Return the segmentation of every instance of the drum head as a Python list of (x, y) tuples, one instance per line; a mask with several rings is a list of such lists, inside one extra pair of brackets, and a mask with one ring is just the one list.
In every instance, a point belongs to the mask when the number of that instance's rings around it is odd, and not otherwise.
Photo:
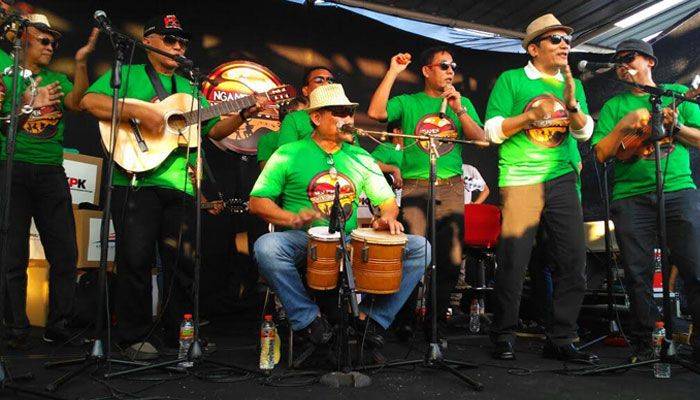
[(316, 226), (318, 227), (313, 227), (308, 230), (308, 235), (312, 238), (316, 240), (323, 241), (340, 241), (340, 233), (336, 232), (332, 234), (328, 232), (328, 226)]
[(396, 245), (405, 244), (408, 239), (406, 235), (402, 233), (394, 235), (390, 234), (389, 231), (378, 231), (371, 228), (359, 228), (352, 231), (351, 238), (352, 239), (369, 243), (375, 244)]

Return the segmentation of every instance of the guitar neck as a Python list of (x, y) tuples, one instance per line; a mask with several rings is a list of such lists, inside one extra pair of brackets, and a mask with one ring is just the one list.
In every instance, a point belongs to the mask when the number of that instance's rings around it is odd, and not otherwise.
[[(209, 107), (201, 109), (201, 119), (203, 122), (221, 115), (237, 112), (255, 105), (256, 101), (255, 96), (249, 95), (242, 98), (221, 102)], [(183, 113), (183, 116), (189, 125), (197, 124), (197, 110)]]

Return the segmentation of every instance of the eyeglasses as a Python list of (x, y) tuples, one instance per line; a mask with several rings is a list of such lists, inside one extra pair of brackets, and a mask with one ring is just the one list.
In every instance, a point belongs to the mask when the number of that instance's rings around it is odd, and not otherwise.
[(46, 37), (41, 37), (43, 38), (36, 38), (39, 43), (43, 46), (48, 46), (50, 45), (54, 50), (58, 48), (58, 41), (54, 40), (52, 40)]
[(439, 66), (441, 70), (446, 71), (450, 68), (454, 71), (456, 71), (457, 67), (457, 63), (453, 62), (442, 61), (442, 62), (435, 64), (430, 64), (427, 66), (431, 67), (435, 66)]
[(327, 107), (323, 109), (326, 110), (330, 111), (333, 116), (336, 117), (340, 118), (353, 117), (355, 112), (355, 108), (353, 107), (341, 106), (330, 106), (332, 107)]
[(316, 76), (312, 78), (311, 79), (312, 82), (318, 84), (322, 84), (326, 83), (331, 84), (335, 83), (335, 78), (332, 76)]
[(623, 55), (617, 56), (617, 55), (613, 57), (611, 61), (614, 63), (624, 64), (628, 64), (634, 61), (634, 60), (638, 54), (637, 52), (633, 51)]
[(177, 43), (179, 43), (181, 47), (186, 49), (190, 40), (187, 39), (172, 35), (161, 35), (163, 43), (167, 45), (168, 46), (173, 46)]
[(572, 41), (572, 36), (570, 35), (552, 34), (553, 35), (543, 36), (538, 38), (533, 41), (533, 42), (538, 43), (544, 40), (549, 40), (552, 44), (556, 45), (560, 44), (562, 40), (568, 45), (570, 45)]

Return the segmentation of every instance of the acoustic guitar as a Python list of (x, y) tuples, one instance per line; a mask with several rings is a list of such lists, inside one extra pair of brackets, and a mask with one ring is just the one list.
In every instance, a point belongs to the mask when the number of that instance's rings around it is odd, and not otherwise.
[[(191, 95), (186, 93), (176, 93), (157, 103), (152, 103), (130, 98), (123, 99), (125, 103), (148, 108), (161, 114), (164, 120), (163, 129), (158, 132), (152, 132), (142, 128), (137, 120), (133, 119), (120, 123), (116, 131), (116, 139), (114, 151), (114, 159), (117, 164), (128, 172), (138, 173), (148, 171), (157, 167), (175, 150), (180, 147), (196, 147), (198, 142), (197, 137), (197, 103)], [(256, 95), (249, 95), (237, 99), (221, 102), (201, 110), (201, 120), (206, 121), (221, 115), (238, 112), (256, 104)], [(274, 88), (262, 94), (271, 102), (277, 104), (289, 101), (295, 92), (293, 87), (286, 85)], [(100, 121), (99, 126), (103, 147), (107, 153), (110, 147), (111, 121)]]

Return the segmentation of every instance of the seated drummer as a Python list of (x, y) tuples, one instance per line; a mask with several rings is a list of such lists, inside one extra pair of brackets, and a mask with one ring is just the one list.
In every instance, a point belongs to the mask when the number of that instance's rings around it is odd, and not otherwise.
[[(350, 103), (339, 83), (317, 88), (311, 95), (308, 111), (315, 129), (309, 137), (282, 146), (272, 155), (255, 184), (250, 196), (249, 211), (284, 230), (265, 234), (254, 244), (254, 256), (262, 274), (277, 294), (285, 307), (293, 330), (299, 333), (312, 343), (318, 345), (327, 343), (332, 338), (332, 328), (305, 289), (301, 276), (307, 255), (307, 230), (312, 226), (327, 226), (336, 182), (340, 182), (341, 203), (345, 212), (345, 230), (347, 234), (357, 227), (357, 211), (359, 194), (364, 192), (373, 204), (380, 208), (381, 215), (372, 222), (373, 229), (387, 231), (393, 234), (401, 234), (405, 228), (396, 220), (399, 211), (394, 194), (371, 156), (364, 149), (345, 143), (346, 135), (337, 128), (345, 124), (352, 124), (356, 103)], [(403, 257), (403, 273), (399, 291), (389, 295), (378, 296), (372, 301), (363, 301), (360, 305), (360, 320), (367, 322), (365, 343), (375, 351), (384, 345), (384, 333), (422, 276), (430, 258), (430, 245), (423, 237), (408, 235)], [(282, 201), (280, 208), (276, 202), (280, 197)]]

